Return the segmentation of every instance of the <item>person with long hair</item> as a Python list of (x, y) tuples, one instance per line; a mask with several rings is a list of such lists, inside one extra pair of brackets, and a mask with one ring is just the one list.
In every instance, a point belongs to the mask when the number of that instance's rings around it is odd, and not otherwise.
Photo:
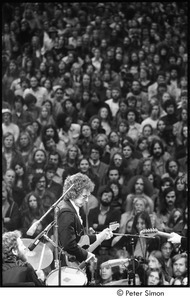
[(141, 175), (137, 175), (132, 177), (128, 183), (127, 188), (128, 192), (125, 203), (125, 211), (127, 212), (131, 210), (133, 205), (133, 202), (136, 197), (141, 196), (145, 199), (146, 205), (148, 205), (149, 209), (148, 210), (149, 214), (152, 214), (154, 210), (154, 204), (152, 199), (151, 198), (153, 192), (153, 188), (151, 184), (146, 177), (145, 177)]
[(26, 166), (28, 166), (28, 162), (31, 161), (31, 158), (35, 149), (35, 147), (32, 141), (32, 139), (28, 131), (22, 131), (19, 136), (18, 143), (17, 141), (18, 148), (22, 156), (24, 162)]
[(20, 221), (20, 213), (19, 208), (17, 204), (13, 199), (11, 195), (10, 189), (8, 185), (7, 185), (5, 181), (2, 181), (2, 224), (3, 230), (4, 232), (17, 229), (20, 229), (21, 224)]
[[(22, 207), (21, 214), (21, 224), (22, 222), (21, 231), (24, 239), (25, 238), (29, 238), (28, 234), (27, 236), (27, 231), (32, 225), (32, 224), (38, 220), (43, 216), (44, 212), (43, 208), (41, 205), (39, 196), (33, 191), (32, 191), (26, 195), (25, 200)], [(37, 227), (33, 237), (34, 238), (47, 226), (44, 226), (49, 224), (43, 224), (42, 226), (41, 222)]]
[[(64, 200), (61, 200), (58, 205), (59, 209), (58, 220), (58, 233), (60, 246), (71, 255), (75, 257), (78, 262), (82, 262), (89, 258), (94, 257), (94, 255), (83, 248), (78, 244), (80, 238), (84, 232), (84, 228), (82, 224), (82, 219), (80, 215), (80, 210), (84, 205), (90, 194), (93, 191), (94, 185), (87, 175), (79, 173), (67, 177), (64, 184), (63, 192), (68, 191), (64, 198)], [(96, 235), (88, 235), (89, 237), (90, 244), (103, 237), (110, 239), (113, 235), (111, 231), (107, 228), (100, 233)], [(65, 254), (63, 258), (63, 264), (66, 259)], [(74, 184), (74, 187), (71, 186)], [(68, 192), (69, 187), (70, 189)]]
[(3, 172), (4, 172), (8, 169), (9, 169), (12, 164), (18, 160), (23, 160), (22, 158), (22, 154), (17, 149), (15, 143), (14, 135), (10, 132), (7, 132), (4, 136), (3, 134), (2, 149), (2, 156), (4, 160), (5, 165), (4, 168)]
[(95, 115), (91, 117), (88, 123), (90, 124), (92, 133), (93, 140), (94, 142), (94, 140), (99, 133), (101, 133), (105, 134), (106, 131), (103, 128), (101, 124), (101, 118), (97, 115)]
[(15, 141), (17, 141), (19, 136), (20, 130), (20, 128), (16, 124), (12, 122), (12, 114), (11, 110), (7, 108), (3, 108), (2, 111), (2, 134), (4, 135), (9, 132), (13, 134)]
[(174, 185), (176, 190), (176, 207), (181, 208), (184, 212), (184, 210), (187, 206), (187, 184), (185, 178), (185, 176), (178, 176), (175, 181)]
[(101, 107), (99, 110), (98, 115), (100, 118), (101, 126), (105, 131), (106, 135), (108, 136), (112, 129), (112, 121), (111, 123), (112, 118), (108, 108), (106, 107)]
[(33, 153), (31, 160), (28, 164), (27, 169), (28, 177), (29, 181), (29, 185), (31, 185), (32, 179), (35, 174), (42, 173), (44, 172), (44, 169), (47, 162), (47, 155), (45, 150), (37, 148)]
[(176, 207), (176, 192), (174, 187), (167, 187), (163, 192), (163, 197), (161, 200), (159, 209), (157, 215), (157, 219), (160, 224), (161, 228), (162, 226), (162, 231), (168, 231), (168, 225), (169, 219), (172, 213), (175, 211)]
[(51, 115), (49, 110), (48, 109), (44, 104), (41, 108), (41, 111), (39, 116), (37, 120), (41, 125), (42, 127), (43, 129), (43, 127), (51, 124), (51, 125), (55, 125), (55, 122), (52, 115)]
[(76, 145), (69, 145), (67, 149), (66, 155), (66, 159), (64, 164), (63, 167), (64, 171), (63, 172), (62, 177), (63, 183), (68, 175), (72, 175), (76, 173), (78, 169), (78, 165), (79, 161), (83, 156), (81, 153), (80, 148)]
[(147, 286), (160, 286), (164, 285), (163, 280), (163, 275), (162, 271), (158, 268), (150, 268), (152, 269), (147, 269), (146, 273), (147, 277)]
[[(42, 129), (41, 136), (43, 141), (43, 137), (52, 137), (54, 140), (56, 144), (56, 149), (63, 152), (66, 152), (67, 149), (65, 144), (64, 141), (59, 138), (58, 132), (56, 126), (52, 124), (49, 124), (45, 126)], [(44, 148), (43, 143), (41, 143), (39, 148), (45, 149)]]
[(133, 175), (136, 175), (136, 170), (138, 166), (139, 162), (139, 158), (138, 160), (134, 155), (135, 149), (134, 145), (128, 142), (129, 143), (125, 142), (122, 145), (122, 152), (126, 161), (127, 166), (127, 170), (130, 170)]

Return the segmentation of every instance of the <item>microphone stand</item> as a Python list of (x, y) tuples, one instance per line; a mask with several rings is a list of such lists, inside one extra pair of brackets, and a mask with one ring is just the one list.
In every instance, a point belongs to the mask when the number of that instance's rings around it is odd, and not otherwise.
[(131, 257), (132, 261), (132, 273), (133, 277), (132, 275), (133, 281), (133, 286), (137, 285), (135, 283), (135, 268), (134, 253), (134, 238), (132, 237), (131, 239), (132, 253)]
[(54, 212), (54, 219), (55, 223), (54, 228), (54, 240), (56, 245), (55, 248), (54, 252), (55, 256), (54, 263), (55, 268), (58, 268), (59, 264), (58, 253), (58, 224), (57, 220), (59, 208), (57, 207), (55, 207)]
[(86, 234), (88, 234), (88, 226), (89, 228), (88, 223), (88, 201), (86, 201), (86, 208), (85, 212), (86, 220)]
[[(58, 252), (58, 248), (61, 249), (60, 254), (63, 250), (58, 246), (58, 228), (57, 219), (58, 207), (54, 214), (55, 220), (55, 231), (54, 229), (55, 235), (55, 243), (46, 235), (43, 236), (49, 241), (49, 242), (53, 244), (56, 250), (55, 251), (55, 265), (57, 264)], [(62, 199), (70, 190), (74, 185), (73, 183), (67, 190), (66, 192), (62, 194), (58, 200), (54, 203), (53, 204), (45, 213), (36, 223), (36, 229), (34, 226), (33, 228), (34, 232), (36, 230), (38, 224), (54, 209), (56, 209), (56, 207), (58, 204)], [(61, 284), (61, 265), (60, 260), (58, 260), (59, 268), (59, 287)], [(30, 232), (30, 229), (29, 230)]]
[[(44, 238), (52, 244), (55, 248), (57, 252), (58, 263), (55, 259), (55, 265), (57, 269), (58, 267), (58, 286), (61, 286), (61, 254), (64, 252), (63, 249), (58, 246), (58, 244), (53, 241), (46, 235), (44, 235)], [(58, 251), (59, 248), (59, 253)]]

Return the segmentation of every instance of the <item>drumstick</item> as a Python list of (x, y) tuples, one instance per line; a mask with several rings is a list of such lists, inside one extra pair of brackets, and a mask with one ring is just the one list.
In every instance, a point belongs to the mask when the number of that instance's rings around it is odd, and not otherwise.
[(45, 251), (45, 248), (46, 244), (44, 242), (42, 250), (39, 264), (37, 272), (38, 271), (41, 269), (44, 253)]

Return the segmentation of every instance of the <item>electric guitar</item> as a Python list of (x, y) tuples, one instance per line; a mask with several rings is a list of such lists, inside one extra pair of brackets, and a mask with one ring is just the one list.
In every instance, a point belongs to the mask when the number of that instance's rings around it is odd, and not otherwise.
[[(90, 252), (93, 252), (106, 238), (107, 234), (105, 232), (102, 236), (89, 246), (86, 250)], [(68, 267), (78, 267), (79, 265), (79, 263), (75, 260), (74, 262), (74, 257), (67, 254), (66, 255), (66, 262)], [(90, 240), (88, 236), (86, 235), (82, 235), (78, 243), (79, 246), (81, 247), (88, 246), (90, 244)], [(110, 231), (113, 231), (119, 228), (120, 224), (118, 223), (111, 223), (109, 226)], [(70, 257), (71, 258), (72, 257), (72, 261), (71, 261)]]
[(144, 229), (140, 231), (140, 235), (149, 237), (153, 237), (158, 235), (166, 238), (170, 238), (171, 236), (171, 234), (169, 233), (164, 232), (157, 230), (159, 229), (154, 228), (150, 228), (148, 229)]

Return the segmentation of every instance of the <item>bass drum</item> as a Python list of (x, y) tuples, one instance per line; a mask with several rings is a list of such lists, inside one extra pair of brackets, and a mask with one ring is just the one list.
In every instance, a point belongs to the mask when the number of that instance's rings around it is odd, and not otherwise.
[[(61, 286), (82, 286), (87, 285), (87, 277), (86, 275), (81, 269), (77, 268), (65, 267), (61, 267)], [(59, 286), (59, 269), (54, 269), (56, 270), (51, 271), (48, 276), (46, 280), (46, 285), (49, 286)]]

